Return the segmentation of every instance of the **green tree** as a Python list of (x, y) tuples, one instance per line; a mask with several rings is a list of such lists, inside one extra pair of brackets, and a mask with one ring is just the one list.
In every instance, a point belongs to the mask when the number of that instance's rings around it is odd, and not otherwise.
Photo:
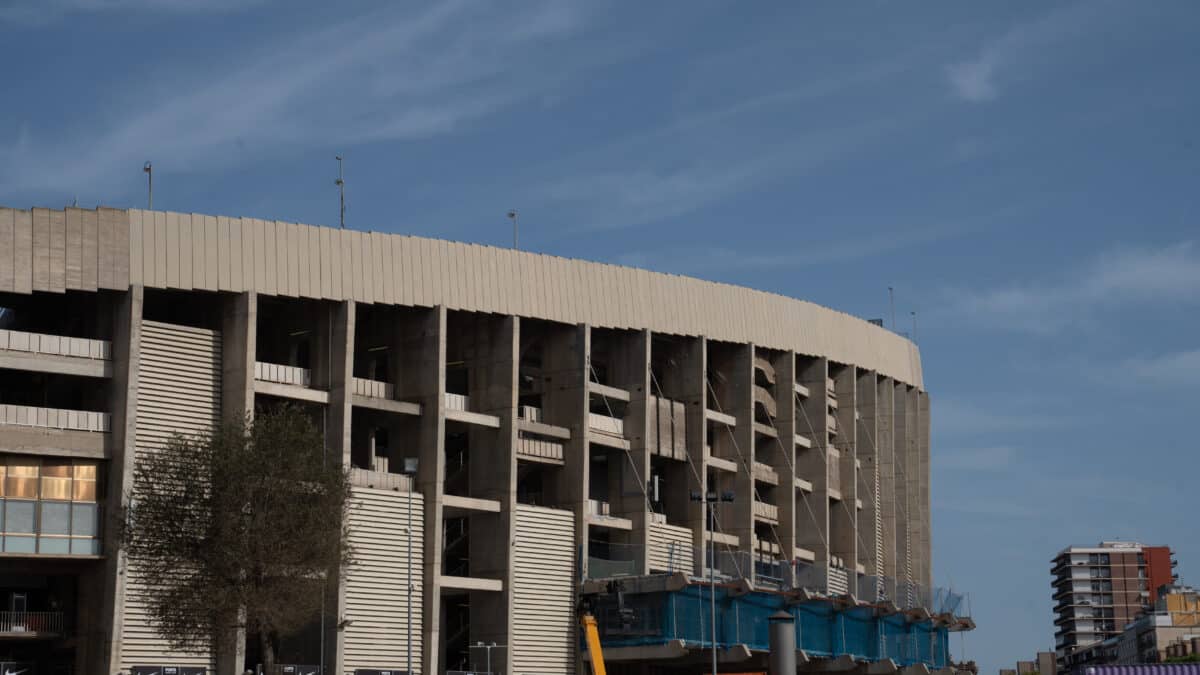
[(148, 610), (159, 634), (177, 649), (193, 651), (205, 649), (237, 627), (258, 635), (264, 666), (273, 667), (280, 638), (296, 633), (315, 617), (321, 605), (321, 580), (348, 564), (350, 555), (346, 519), (349, 490), (348, 474), (336, 462), (326, 456), (323, 440), (309, 416), (296, 406), (288, 405), (260, 411), (254, 419), (227, 423), (207, 435), (195, 437), (175, 435), (163, 448), (140, 452), (135, 468), (122, 540), (134, 573), (146, 581)]

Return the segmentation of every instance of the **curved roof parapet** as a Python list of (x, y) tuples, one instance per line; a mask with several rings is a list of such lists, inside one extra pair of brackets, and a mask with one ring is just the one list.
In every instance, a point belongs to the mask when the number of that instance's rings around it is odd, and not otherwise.
[(503, 248), (402, 235), (330, 228), (256, 219), (102, 207), (95, 210), (0, 209), (0, 242), (13, 242), (0, 247), (0, 292), (124, 289), (135, 283), (146, 287), (258, 292), (262, 294), (405, 305), (436, 306), (614, 328), (632, 328), (789, 350), (867, 368), (920, 388), (923, 384), (919, 351), (909, 339), (864, 320), (806, 301), (742, 287), (681, 276)]

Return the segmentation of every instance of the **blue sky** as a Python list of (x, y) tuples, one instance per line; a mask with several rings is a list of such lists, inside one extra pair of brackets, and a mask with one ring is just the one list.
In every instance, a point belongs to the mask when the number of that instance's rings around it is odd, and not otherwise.
[(1200, 253), (1199, 6), (1188, 1), (1036, 3), (481, 3), (286, 3), (216, 0), (9, 0), (0, 6), (0, 202), (11, 206), (144, 205), (143, 161), (154, 161), (157, 208), (337, 224), (336, 153), (345, 154), (349, 226), (505, 245), (511, 240), (506, 210), (520, 209), (523, 248), (695, 275), (803, 297), (865, 317), (887, 315), (887, 286), (895, 286), (902, 331), (914, 310), (934, 412), (934, 530), (936, 579), (970, 592), (979, 629), (962, 646), (988, 672), (1053, 645), (1048, 559), (1066, 544), (1120, 537), (1170, 544), (1178, 550), (1183, 576), (1200, 569), (1194, 493), (1200, 461), (1194, 433), (1200, 363)]

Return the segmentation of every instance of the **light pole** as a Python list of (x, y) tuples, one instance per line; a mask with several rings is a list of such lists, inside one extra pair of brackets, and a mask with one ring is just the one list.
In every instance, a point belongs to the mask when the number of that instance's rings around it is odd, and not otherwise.
[(518, 249), (518, 213), (516, 209), (512, 209), (507, 212), (507, 216), (513, 223), (513, 246), (514, 250)]
[(412, 675), (412, 612), (413, 596), (412, 573), (412, 496), (419, 464), (418, 458), (412, 457), (403, 458), (402, 474), (410, 477), (410, 485), (408, 486), (406, 515), (407, 519), (406, 533), (407, 537), (406, 558), (406, 575), (407, 597), (406, 620), (406, 666), (408, 675)]
[(501, 646), (494, 642), (487, 644), (478, 640), (474, 646), (477, 648), (484, 649), (486, 653), (486, 671), (489, 675), (492, 673), (490, 665), (490, 652), (492, 648), (495, 648)]
[(149, 160), (144, 163), (143, 171), (148, 175), (148, 210), (153, 210), (153, 182), (152, 178), (153, 170), (152, 164)]
[(339, 188), (339, 225), (340, 229), (344, 229), (344, 218), (345, 212), (344, 189), (343, 166), (343, 156), (337, 155), (335, 158), (338, 164), (338, 177), (335, 181), (335, 185)]
[(712, 653), (711, 657), (712, 675), (717, 675), (718, 648), (716, 634), (715, 587), (715, 568), (716, 564), (714, 531), (709, 527), (709, 513), (712, 504), (723, 502), (734, 502), (734, 494), (728, 491), (718, 494), (715, 490), (704, 494), (697, 492), (691, 493), (691, 501), (702, 502), (702, 517), (705, 529), (708, 534), (710, 549), (709, 564), (710, 598), (710, 620)]

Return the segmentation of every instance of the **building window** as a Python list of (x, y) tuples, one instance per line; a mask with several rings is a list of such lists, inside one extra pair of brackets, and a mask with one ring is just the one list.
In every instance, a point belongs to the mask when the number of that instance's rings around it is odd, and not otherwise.
[(0, 546), (5, 553), (63, 555), (99, 555), (98, 464), (93, 461), (10, 457), (0, 461)]

